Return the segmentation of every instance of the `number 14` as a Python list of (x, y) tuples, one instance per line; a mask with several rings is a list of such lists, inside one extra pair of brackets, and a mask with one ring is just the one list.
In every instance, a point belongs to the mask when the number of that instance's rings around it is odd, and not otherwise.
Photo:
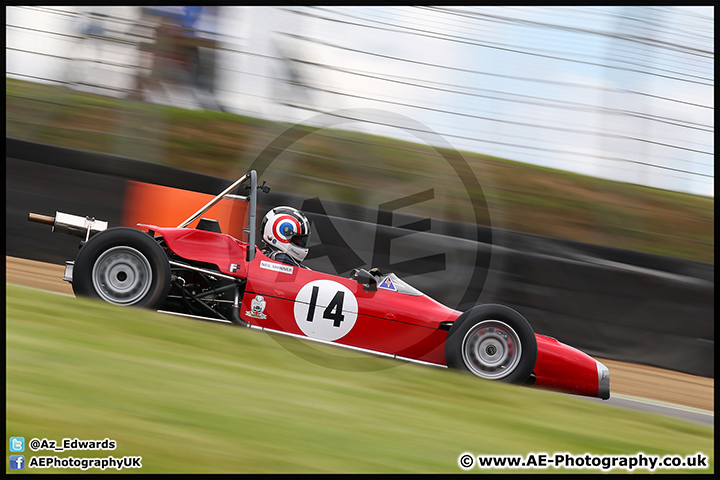
[[(323, 312), (322, 318), (330, 320), (333, 320), (333, 327), (339, 327), (344, 318), (342, 311), (344, 298), (344, 291), (337, 291)], [(319, 291), (319, 286), (313, 286), (306, 320), (313, 323)]]

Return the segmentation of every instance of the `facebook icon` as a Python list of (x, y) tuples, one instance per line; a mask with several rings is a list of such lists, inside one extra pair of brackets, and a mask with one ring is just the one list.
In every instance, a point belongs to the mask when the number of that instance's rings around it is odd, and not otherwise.
[(11, 455), (10, 458), (10, 469), (13, 470), (24, 470), (24, 455)]

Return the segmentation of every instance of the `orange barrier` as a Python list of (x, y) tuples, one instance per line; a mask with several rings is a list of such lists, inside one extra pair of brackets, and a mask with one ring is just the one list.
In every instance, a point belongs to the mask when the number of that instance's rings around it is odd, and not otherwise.
[[(137, 228), (138, 223), (151, 224), (166, 227), (176, 227), (213, 198), (213, 195), (135, 181), (127, 181), (124, 202), (122, 225)], [(242, 229), (247, 227), (248, 204), (242, 201), (227, 199), (223, 199), (203, 214), (203, 218), (218, 220), (222, 231), (240, 240), (248, 241)], [(195, 228), (199, 220), (195, 220), (187, 228)]]

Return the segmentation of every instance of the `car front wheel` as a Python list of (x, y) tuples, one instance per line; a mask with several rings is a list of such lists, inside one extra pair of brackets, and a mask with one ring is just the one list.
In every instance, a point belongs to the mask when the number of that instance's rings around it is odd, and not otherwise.
[(449, 367), (470, 373), (482, 378), (510, 383), (523, 384), (531, 374), (537, 358), (537, 342), (532, 328), (524, 317), (516, 311), (506, 306), (489, 304), (476, 306), (463, 313), (455, 322), (449, 332), (445, 347), (446, 362)]

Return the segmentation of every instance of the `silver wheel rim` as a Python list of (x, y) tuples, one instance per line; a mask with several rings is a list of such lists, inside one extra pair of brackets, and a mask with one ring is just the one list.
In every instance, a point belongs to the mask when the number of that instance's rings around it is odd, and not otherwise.
[(462, 358), (464, 363), (471, 372), (480, 377), (493, 380), (501, 379), (515, 370), (522, 356), (522, 347), (518, 335), (510, 326), (503, 322), (495, 320), (487, 320), (474, 325), (466, 334), (462, 343)]
[(110, 303), (121, 305), (133, 305), (142, 299), (150, 289), (152, 277), (152, 268), (146, 257), (137, 250), (126, 246), (119, 246), (108, 249), (100, 255), (93, 266), (92, 275), (92, 281), (95, 290), (102, 299)]

